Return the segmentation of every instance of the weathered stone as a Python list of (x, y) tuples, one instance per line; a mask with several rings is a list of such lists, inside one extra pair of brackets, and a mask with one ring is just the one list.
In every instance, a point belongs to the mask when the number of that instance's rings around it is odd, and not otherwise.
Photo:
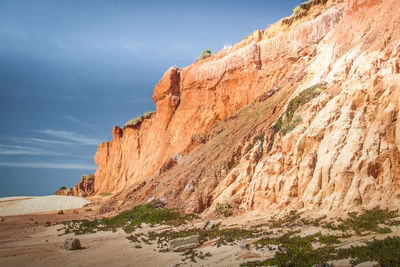
[(50, 221), (46, 221), (44, 225), (46, 227), (50, 227), (51, 226), (51, 222)]
[(66, 239), (64, 243), (64, 248), (68, 250), (76, 250), (81, 248), (80, 240), (77, 238), (68, 238), (70, 239)]
[(59, 215), (63, 215), (64, 214), (63, 210), (59, 210), (58, 213)]
[(171, 251), (178, 252), (187, 250), (193, 248), (197, 247), (200, 245), (199, 240), (199, 236), (197, 235), (193, 235), (195, 236), (189, 236), (189, 237), (171, 240), (169, 243), (169, 247)]
[(214, 224), (215, 225), (213, 221), (208, 221), (206, 222), (205, 222), (203, 226), (203, 230), (210, 230), (214, 228)]

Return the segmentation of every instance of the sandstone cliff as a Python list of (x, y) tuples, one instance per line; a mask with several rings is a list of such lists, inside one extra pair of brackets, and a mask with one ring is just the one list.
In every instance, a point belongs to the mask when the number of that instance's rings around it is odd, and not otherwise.
[(400, 91), (399, 61), (400, 57), (400, 9), (394, 0), (371, 0), (319, 1), (308, 1), (300, 13), (280, 21), (263, 31), (256, 31), (245, 40), (232, 47), (200, 60), (185, 68), (170, 68), (155, 88), (153, 96), (157, 111), (134, 124), (113, 128), (113, 140), (99, 145), (95, 158), (98, 168), (94, 177), (93, 195), (108, 192), (119, 193), (113, 201), (123, 208), (156, 197), (189, 211), (212, 213), (217, 202), (230, 202), (239, 211), (261, 212), (294, 209), (329, 211), (347, 211), (376, 206), (394, 208), (400, 205), (399, 147), (400, 143), (399, 97)]
[(54, 195), (69, 196), (73, 196), (74, 194), (74, 192), (72, 188), (67, 188), (63, 187), (59, 189), (54, 193)]
[(88, 174), (90, 175), (85, 175), (81, 176), (81, 181), (77, 183), (73, 189), (73, 195), (83, 197), (92, 195), (94, 192), (94, 182), (95, 178), (93, 174)]

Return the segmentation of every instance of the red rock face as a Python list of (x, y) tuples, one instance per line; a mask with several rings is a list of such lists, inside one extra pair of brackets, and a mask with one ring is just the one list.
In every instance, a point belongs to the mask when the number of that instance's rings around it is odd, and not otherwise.
[(55, 192), (54, 195), (69, 196), (73, 196), (74, 194), (74, 192), (72, 188), (67, 188), (65, 189), (60, 189)]
[[(264, 31), (258, 31), (232, 48), (223, 50), (214, 55), (197, 61), (185, 68), (170, 68), (155, 88), (153, 98), (156, 105), (156, 114), (136, 125), (113, 129), (113, 140), (99, 145), (95, 158), (98, 168), (95, 175), (92, 194), (123, 191), (122, 200), (142, 202), (153, 196), (162, 198), (191, 212), (211, 211), (216, 202), (229, 202), (246, 211), (253, 210), (263, 211), (269, 207), (276, 210), (299, 209), (351, 210), (355, 207), (371, 207), (377, 204), (387, 207), (400, 204), (397, 183), (400, 171), (398, 164), (400, 127), (398, 122), (399, 98), (399, 85), (400, 33), (397, 26), (400, 22), (400, 9), (394, 0), (348, 0), (332, 1), (311, 8), (308, 15), (289, 25), (279, 22)], [(301, 121), (295, 130), (286, 136), (270, 134), (271, 128), (285, 109), (287, 102), (305, 88), (321, 82), (328, 83), (328, 90), (301, 109)], [(249, 153), (246, 149), (256, 133), (255, 128), (266, 133), (262, 153), (258, 144)], [(229, 136), (221, 137), (224, 130), (215, 126), (218, 121), (233, 126)], [(182, 164), (174, 161), (170, 156), (183, 154)], [(266, 102), (264, 108), (254, 102)]]
[(346, 0), (346, 11), (347, 13), (352, 12), (354, 12), (361, 8), (367, 8), (373, 5), (377, 4), (381, 4), (383, 0)]
[(193, 136), (207, 132), (213, 124), (225, 118), (246, 105), (262, 94), (284, 83), (293, 82), (302, 78), (306, 61), (302, 59), (315, 53), (316, 45), (340, 20), (342, 16), (341, 6), (337, 8), (326, 15), (322, 15), (315, 23), (303, 25), (292, 31), (281, 33), (272, 38), (263, 37), (263, 31), (256, 31), (253, 35), (230, 49), (224, 50), (213, 56), (199, 60), (186, 68), (180, 69), (174, 67), (169, 69), (155, 88), (153, 98), (156, 105), (156, 114), (150, 119), (143, 121), (139, 127), (126, 127), (122, 129), (114, 126), (113, 133), (113, 140), (99, 145), (95, 158), (98, 168), (95, 175), (94, 192), (98, 193), (123, 191), (125, 188), (157, 173), (161, 166), (167, 162), (170, 156), (183, 152), (190, 143)]
[(77, 183), (73, 189), (73, 195), (75, 196), (79, 196), (83, 197), (92, 195), (94, 191), (94, 175), (85, 175), (81, 177), (81, 181)]

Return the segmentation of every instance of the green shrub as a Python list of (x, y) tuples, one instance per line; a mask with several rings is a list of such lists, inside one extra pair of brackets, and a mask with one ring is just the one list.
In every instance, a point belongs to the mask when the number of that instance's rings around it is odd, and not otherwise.
[(124, 124), (124, 127), (130, 126), (134, 126), (139, 124), (143, 122), (144, 120), (149, 118), (153, 116), (155, 113), (155, 111), (149, 111), (151, 112), (147, 112), (140, 116), (136, 118), (130, 120)]
[(172, 209), (164, 208), (164, 204), (154, 201), (153, 202), (143, 205), (136, 206), (129, 210), (123, 212), (111, 218), (104, 218), (100, 220), (88, 221), (88, 220), (65, 222), (66, 228), (65, 233), (70, 233), (72, 232), (78, 235), (88, 233), (93, 233), (97, 231), (110, 231), (121, 227), (125, 232), (130, 233), (143, 223), (150, 224), (150, 225), (161, 224), (177, 226), (195, 218), (195, 215), (191, 214), (186, 215), (182, 215), (177, 211)]
[(352, 258), (351, 263), (352, 265), (356, 265), (363, 262), (370, 261), (377, 261), (379, 264), (379, 266), (400, 266), (400, 237), (388, 237), (383, 240), (375, 240), (368, 242), (366, 242), (366, 246), (352, 246), (351, 248), (343, 249), (339, 249), (337, 252), (338, 255), (337, 258)]
[(350, 216), (344, 221), (337, 227), (343, 231), (348, 230), (352, 230), (359, 234), (363, 231), (371, 231), (375, 232), (388, 233), (390, 229), (383, 228), (379, 228), (379, 224), (385, 224), (389, 219), (397, 217), (399, 215), (395, 212), (391, 212), (387, 210), (383, 210), (376, 207), (370, 210), (367, 210), (360, 214), (354, 212), (347, 214)]
[(311, 266), (314, 264), (321, 264), (327, 261), (329, 254), (327, 249), (314, 250), (311, 244), (313, 240), (315, 240), (322, 234), (318, 233), (313, 235), (302, 237), (292, 235), (299, 233), (301, 230), (289, 232), (277, 238), (263, 238), (255, 242), (255, 245), (266, 246), (270, 244), (278, 245), (284, 249), (277, 252), (274, 258), (265, 261), (259, 262), (250, 262), (240, 265), (243, 266), (266, 266), (270, 265), (285, 266)]
[(112, 194), (108, 192), (105, 193), (101, 196), (103, 197), (110, 196)]
[(231, 209), (232, 207), (230, 203), (217, 203), (216, 206), (216, 211), (220, 214), (226, 217), (230, 216), (232, 213), (231, 214)]
[(281, 130), (283, 135), (285, 136), (285, 135), (293, 130), (302, 120), (300, 116), (297, 116), (296, 119), (295, 119), (291, 121), (283, 121), (285, 122), (282, 126)]
[(243, 40), (247, 39), (251, 34), (249, 34), (245, 36), (241, 39)]
[(230, 168), (230, 170), (234, 169), (237, 165), (238, 167), (238, 163), (234, 163)]
[(308, 88), (302, 91), (300, 94), (289, 101), (286, 111), (283, 113), (272, 127), (276, 133), (280, 131), (285, 135), (293, 130), (302, 120), (300, 116), (297, 116), (294, 120), (293, 118), (294, 114), (299, 107), (307, 103), (327, 88), (327, 83), (319, 83)]
[(303, 10), (302, 9), (300, 6), (296, 6), (293, 10), (294, 15), (295, 14)]
[(205, 49), (207, 50), (204, 50), (201, 54), (198, 59), (201, 59), (212, 54), (211, 50), (209, 49)]
[(325, 244), (329, 245), (334, 244), (340, 244), (339, 238), (341, 238), (341, 236), (329, 235), (325, 235), (327, 236), (320, 236), (318, 239), (318, 240), (321, 244)]
[(63, 186), (58, 189), (60, 190), (64, 190), (68, 189), (64, 186)]
[[(400, 237), (389, 237), (383, 240), (374, 240), (366, 243), (366, 245), (357, 246), (353, 246), (343, 249), (344, 248), (336, 249), (330, 245), (338, 242), (337, 238), (332, 236), (326, 237), (319, 236), (320, 234), (303, 237), (291, 237), (294, 232), (283, 235), (280, 239), (262, 239), (256, 242), (263, 245), (274, 244), (278, 244), (283, 248), (278, 251), (274, 258), (263, 261), (257, 261), (244, 263), (240, 266), (266, 266), (270, 265), (283, 266), (320, 266), (325, 263), (332, 260), (351, 259), (350, 263), (353, 265), (368, 261), (377, 261), (380, 266), (400, 266)], [(317, 238), (319, 237), (319, 241), (328, 245), (317, 249), (313, 249), (311, 242)]]
[(254, 147), (256, 143), (260, 141), (261, 142), (265, 141), (264, 140), (265, 134), (264, 132), (254, 137), (252, 141), (248, 146), (246, 149), (245, 154), (246, 154)]

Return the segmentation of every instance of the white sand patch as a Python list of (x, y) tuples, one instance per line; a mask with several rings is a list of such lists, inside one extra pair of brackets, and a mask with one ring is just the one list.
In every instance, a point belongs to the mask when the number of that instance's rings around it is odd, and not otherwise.
[(0, 198), (0, 216), (18, 215), (34, 213), (38, 213), (61, 210), (79, 208), (92, 202), (85, 199), (86, 198), (67, 196), (60, 196), (50, 195), (52, 196), (30, 197), (12, 197)]

